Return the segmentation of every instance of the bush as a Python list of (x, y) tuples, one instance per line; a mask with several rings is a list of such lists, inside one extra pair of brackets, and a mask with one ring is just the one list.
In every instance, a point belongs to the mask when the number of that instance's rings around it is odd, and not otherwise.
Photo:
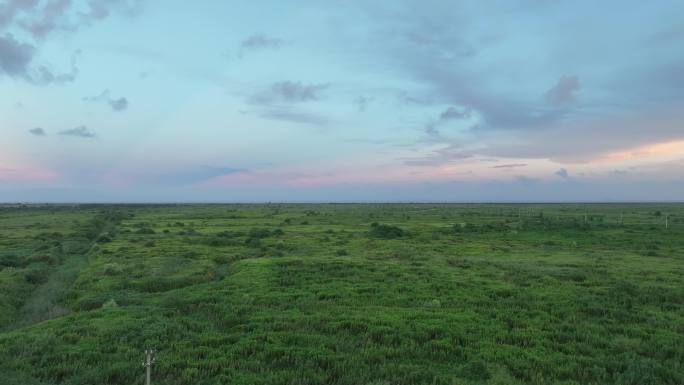
[(36, 285), (44, 283), (47, 281), (48, 277), (47, 271), (42, 269), (33, 269), (26, 272), (25, 277), (26, 281), (31, 284)]
[(19, 258), (15, 255), (12, 254), (8, 255), (0, 256), (0, 266), (3, 267), (19, 267), (22, 265)]
[(370, 236), (376, 238), (390, 239), (403, 237), (405, 235), (405, 231), (398, 227), (390, 225), (380, 224), (375, 222), (371, 224), (369, 234)]

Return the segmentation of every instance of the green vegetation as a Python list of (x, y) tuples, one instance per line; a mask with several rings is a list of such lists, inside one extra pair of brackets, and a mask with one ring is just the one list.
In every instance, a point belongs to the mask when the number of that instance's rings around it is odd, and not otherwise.
[(85, 384), (143, 384), (142, 352), (149, 346), (159, 351), (153, 370), (153, 384), (684, 384), (684, 204), (564, 205), (278, 205), (0, 206), (0, 383), (10, 385)]

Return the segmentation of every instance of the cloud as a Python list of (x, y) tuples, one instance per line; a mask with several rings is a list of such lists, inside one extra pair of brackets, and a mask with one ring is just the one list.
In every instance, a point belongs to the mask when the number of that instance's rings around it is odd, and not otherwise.
[(549, 125), (543, 130), (527, 136), (522, 140), (508, 140), (497, 132), (480, 132), (473, 136), (470, 142), (465, 142), (460, 145), (466, 148), (474, 143), (486, 142), (486, 146), (482, 146), (477, 150), (478, 155), (506, 158), (545, 159), (560, 163), (585, 163), (594, 161), (615, 153), (625, 157), (636, 157), (639, 151), (634, 149), (652, 144), (665, 143), (675, 143), (684, 139), (681, 123), (684, 118), (684, 110), (674, 106), (666, 108), (655, 109), (647, 113), (633, 114), (623, 117), (604, 117)]
[(80, 26), (89, 25), (96, 21), (105, 19), (113, 13), (116, 12), (129, 16), (134, 16), (138, 14), (142, 6), (143, 0), (89, 0), (89, 9), (86, 13), (78, 13)]
[[(419, 7), (406, 2), (395, 2), (390, 6), (368, 5), (364, 8), (377, 23), (376, 32), (368, 37), (367, 50), (383, 58), (375, 62), (386, 68), (390, 68), (416, 84), (413, 94), (420, 93), (416, 98), (431, 106), (452, 104), (471, 111), (472, 118), (477, 120), (477, 125), (471, 126), (471, 130), (487, 131), (496, 130), (521, 131), (542, 130), (547, 126), (563, 120), (572, 112), (566, 109), (552, 108), (539, 97), (538, 91), (540, 75), (558, 67), (535, 61), (532, 66), (529, 59), (511, 53), (518, 39), (530, 31), (523, 27), (515, 30), (508, 30), (509, 26), (500, 25), (493, 29), (485, 24), (492, 14), (505, 14), (507, 18), (521, 12), (552, 12), (536, 8), (523, 11), (527, 7), (517, 6), (486, 7), (455, 6), (436, 1), (425, 7)], [(438, 123), (425, 126), (425, 131), (436, 139), (449, 143), (449, 138), (439, 137)], [(566, 34), (557, 34), (549, 37), (558, 40), (565, 38)]]
[(0, 6), (0, 30), (14, 28), (24, 31), (35, 39), (40, 40), (47, 38), (50, 34), (57, 31), (76, 32), (82, 27), (91, 25), (95, 21), (104, 19), (114, 12), (130, 15), (136, 14), (143, 0), (89, 0), (85, 11), (75, 2), (71, 0), (48, 0), (44, 1), (34, 0), (9, 0), (4, 4)]
[(554, 174), (564, 179), (569, 177), (569, 174), (567, 170), (568, 169), (562, 168), (558, 170), (557, 170)]
[(35, 49), (32, 45), (18, 41), (10, 34), (0, 37), (0, 72), (13, 77), (27, 77), (30, 63), (33, 59), (35, 53)]
[(88, 102), (102, 102), (108, 104), (113, 110), (118, 112), (126, 110), (129, 104), (127, 97), (111, 98), (109, 90), (105, 90), (99, 94), (95, 96), (89, 97), (85, 97), (84, 100)]
[(76, 50), (71, 57), (71, 68), (70, 72), (62, 73), (55, 73), (46, 66), (42, 65), (32, 70), (28, 80), (34, 84), (45, 85), (54, 83), (57, 84), (63, 84), (73, 82), (76, 78), (79, 72), (77, 65), (78, 58), (81, 54), (81, 50)]
[(524, 163), (516, 163), (514, 164), (507, 164), (492, 166), (489, 168), (500, 169), (509, 169), (516, 168), (525, 167), (528, 165)]
[(269, 89), (251, 96), (248, 101), (253, 104), (259, 105), (270, 106), (279, 103), (301, 103), (315, 101), (321, 99), (321, 92), (329, 87), (329, 84), (305, 84), (299, 81), (282, 81), (273, 83)]
[(441, 113), (436, 121), (432, 121), (427, 123), (424, 128), (424, 132), (429, 136), (436, 138), (441, 138), (441, 133), (439, 127), (449, 121), (458, 120), (465, 120), (471, 118), (471, 108), (465, 108), (460, 110), (456, 107), (450, 106)]
[(263, 34), (255, 34), (250, 36), (246, 39), (241, 42), (241, 48), (250, 50), (267, 49), (277, 49), (281, 47), (284, 43), (282, 39), (267, 36)]
[(88, 129), (86, 126), (81, 126), (74, 128), (60, 131), (58, 135), (86, 138), (92, 138), (96, 137), (96, 134)]
[(280, 82), (274, 83), (271, 88), (272, 93), (280, 98), (281, 100), (289, 102), (299, 102), (310, 101), (319, 99), (319, 93), (330, 86), (327, 84), (304, 84), (300, 82), (286, 81)]
[(13, 35), (8, 34), (0, 38), (0, 75), (4, 74), (11, 77), (22, 78), (32, 83), (39, 85), (45, 85), (53, 83), (60, 84), (71, 82), (76, 78), (78, 71), (76, 64), (77, 59), (80, 54), (80, 49), (72, 54), (71, 63), (71, 71), (67, 73), (56, 73), (43, 64), (36, 67), (31, 66), (36, 50), (33, 45), (16, 40)]
[(308, 113), (292, 111), (287, 109), (274, 109), (262, 112), (259, 115), (264, 118), (268, 119), (289, 121), (291, 122), (319, 126), (324, 126), (330, 123), (329, 119), (323, 116)]
[(29, 130), (27, 131), (31, 134), (35, 136), (42, 136), (46, 135), (46, 133), (44, 129), (39, 127), (37, 127)]
[(445, 120), (462, 119), (467, 119), (471, 117), (471, 109), (467, 108), (461, 111), (455, 107), (451, 106), (444, 111), (440, 114), (440, 120), (445, 121)]
[(450, 145), (445, 148), (434, 151), (433, 153), (426, 156), (411, 158), (406, 158), (402, 159), (405, 165), (414, 166), (438, 166), (460, 160), (468, 159), (473, 157), (473, 154), (459, 149), (457, 145)]
[(19, 25), (22, 29), (29, 33), (35, 38), (40, 39), (44, 38), (53, 31), (59, 28), (67, 30), (76, 27), (71, 25), (66, 24), (65, 16), (71, 6), (71, 0), (52, 0), (47, 2), (42, 9), (33, 13), (33, 17), (20, 20)]
[[(0, 32), (5, 32), (5, 36), (0, 36), (0, 74), (23, 79), (37, 85), (58, 84), (73, 82), (78, 74), (75, 61), (80, 51), (76, 52), (72, 57), (71, 70), (65, 73), (58, 72), (50, 68), (48, 64), (31, 65), (38, 50), (35, 46), (55, 32), (65, 32), (72, 33), (78, 31), (82, 27), (90, 25), (95, 21), (103, 19), (115, 11), (123, 14), (132, 15), (136, 14), (143, 0), (89, 0), (85, 8), (71, 0), (6, 0), (0, 7)], [(33, 43), (17, 41), (11, 31), (24, 39), (33, 40)]]
[(112, 109), (116, 111), (121, 111), (125, 110), (128, 106), (128, 100), (124, 97), (122, 97), (117, 99), (109, 100), (109, 103)]
[(556, 106), (568, 106), (576, 101), (576, 94), (579, 90), (581, 85), (578, 76), (564, 76), (559, 79), (557, 83), (546, 92), (544, 96), (545, 100), (550, 104)]
[(368, 104), (370, 102), (370, 98), (369, 98), (365, 96), (361, 95), (354, 100), (354, 104), (356, 105), (359, 112), (365, 112)]
[(38, 0), (8, 0), (0, 5), (0, 29), (5, 28), (12, 24), (16, 16), (22, 13), (29, 11), (33, 8), (38, 4)]

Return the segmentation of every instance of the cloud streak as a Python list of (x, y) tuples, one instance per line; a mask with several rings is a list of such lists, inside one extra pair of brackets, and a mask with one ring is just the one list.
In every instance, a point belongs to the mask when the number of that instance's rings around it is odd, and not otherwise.
[(277, 38), (268, 36), (263, 34), (255, 34), (250, 36), (241, 42), (240, 47), (244, 49), (251, 50), (277, 49), (283, 46), (284, 43), (282, 39)]
[(96, 134), (85, 126), (79, 126), (74, 128), (60, 131), (58, 135), (84, 138), (95, 138)]
[(525, 167), (528, 165), (525, 163), (515, 163), (513, 164), (507, 164), (491, 166), (490, 168), (497, 169), (508, 169)]
[(288, 109), (271, 109), (258, 114), (263, 118), (274, 120), (278, 120), (291, 122), (315, 126), (325, 126), (329, 124), (330, 120), (323, 116), (309, 113), (292, 111)]

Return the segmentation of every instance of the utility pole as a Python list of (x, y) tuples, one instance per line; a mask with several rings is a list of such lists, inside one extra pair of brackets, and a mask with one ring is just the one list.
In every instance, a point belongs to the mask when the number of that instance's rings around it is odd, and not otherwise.
[(667, 213), (665, 216), (665, 228), (668, 229), (669, 225), (669, 216)]
[(145, 356), (146, 354), (145, 360), (142, 364), (146, 369), (146, 380), (145, 384), (150, 385), (151, 383), (151, 368), (152, 364), (156, 361), (155, 355), (156, 351), (153, 349), (146, 349), (145, 352)]

